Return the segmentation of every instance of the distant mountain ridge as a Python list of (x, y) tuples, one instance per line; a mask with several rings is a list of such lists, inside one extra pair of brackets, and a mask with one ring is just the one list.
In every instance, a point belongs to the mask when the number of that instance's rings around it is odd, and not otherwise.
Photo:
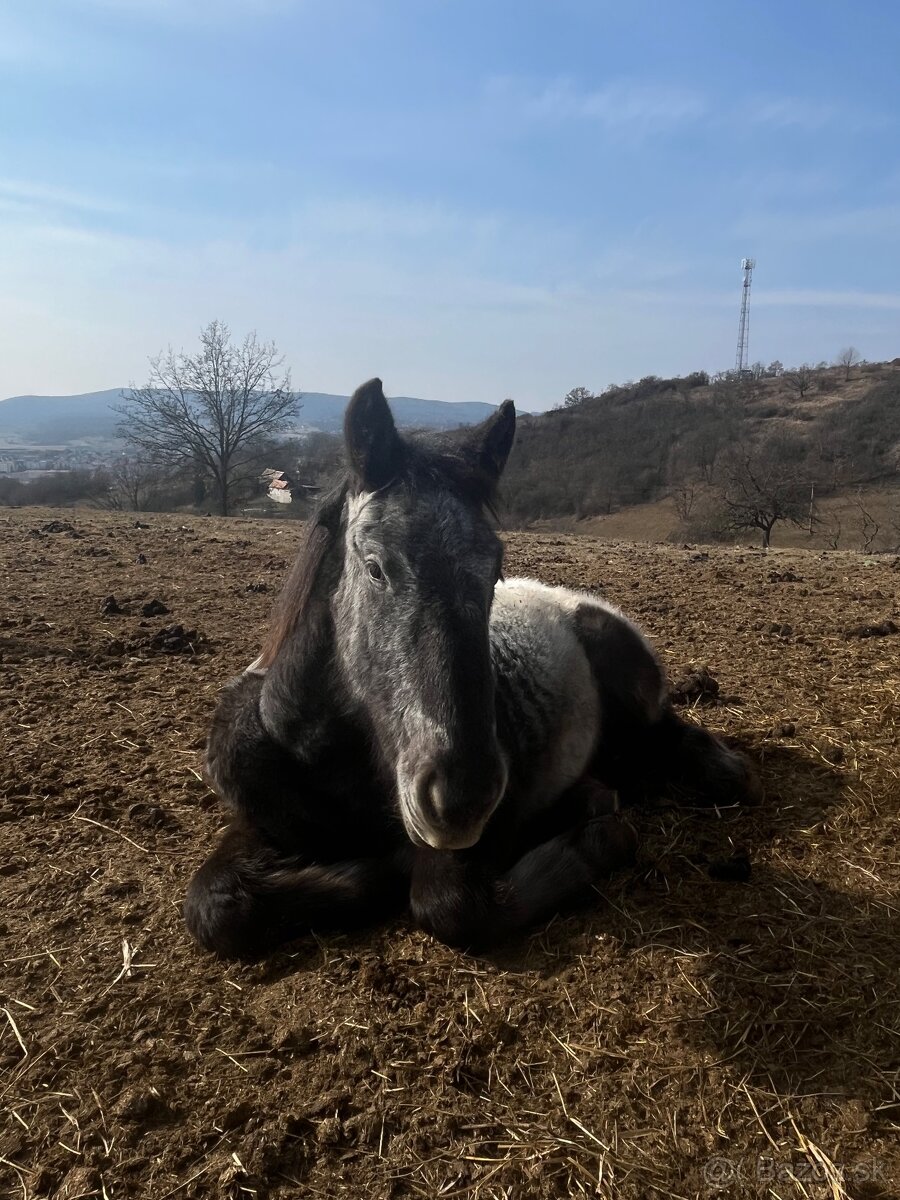
[[(120, 418), (112, 406), (120, 405), (123, 388), (67, 396), (18, 396), (0, 401), (0, 436), (13, 436), (39, 444), (57, 444), (89, 438), (114, 438)], [(398, 424), (408, 428), (448, 429), (481, 421), (495, 411), (495, 406), (480, 402), (449, 402), (410, 397), (396, 397), (389, 400)], [(297, 430), (317, 430), (332, 432), (340, 430), (348, 396), (302, 391)]]

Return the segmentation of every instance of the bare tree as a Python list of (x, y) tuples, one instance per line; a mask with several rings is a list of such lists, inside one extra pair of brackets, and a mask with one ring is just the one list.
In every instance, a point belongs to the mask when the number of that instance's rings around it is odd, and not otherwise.
[(855, 504), (859, 517), (859, 529), (862, 541), (862, 551), (866, 554), (870, 553), (880, 530), (880, 524), (876, 518), (867, 508), (860, 488), (857, 492)]
[(844, 367), (844, 375), (845, 381), (849, 379), (852, 367), (857, 365), (861, 362), (861, 357), (857, 349), (853, 345), (842, 349), (836, 360), (836, 365)]
[(777, 447), (770, 445), (758, 449), (738, 448), (729, 455), (724, 474), (725, 482), (722, 498), (727, 515), (726, 525), (731, 531), (760, 530), (764, 549), (770, 546), (772, 530), (780, 521), (803, 527), (810, 519), (808, 508), (808, 484), (799, 479), (795, 464), (787, 461), (777, 453)]
[(842, 524), (839, 517), (836, 516), (823, 526), (822, 532), (828, 547), (834, 550), (838, 550), (842, 533)]
[(808, 364), (802, 364), (801, 366), (790, 371), (784, 372), (783, 379), (794, 392), (802, 399), (813, 383), (813, 368)]
[(100, 500), (101, 507), (121, 511), (145, 511), (160, 503), (163, 492), (175, 475), (174, 468), (124, 454), (109, 468), (109, 490)]
[(690, 518), (693, 511), (696, 498), (696, 486), (694, 482), (683, 478), (674, 488), (672, 494), (674, 504), (677, 515), (682, 522), (687, 522)]
[(894, 554), (900, 554), (900, 504), (889, 512), (889, 516), (890, 524), (893, 536), (891, 540), (891, 549)]
[(229, 515), (234, 486), (257, 457), (257, 442), (284, 429), (300, 408), (297, 395), (292, 391), (289, 372), (280, 373), (283, 362), (273, 343), (259, 342), (255, 333), (249, 334), (240, 345), (233, 345), (227, 325), (214, 320), (200, 333), (200, 351), (192, 355), (170, 349), (152, 360), (148, 384), (123, 393), (121, 434), (152, 463), (180, 465), (201, 471), (211, 482), (222, 515)]

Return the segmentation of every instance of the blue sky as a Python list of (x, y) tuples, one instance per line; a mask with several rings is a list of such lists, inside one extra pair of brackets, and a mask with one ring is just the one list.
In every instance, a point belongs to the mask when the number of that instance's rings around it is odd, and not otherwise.
[(571, 387), (733, 365), (743, 255), (756, 256), (750, 357), (794, 362), (830, 359), (850, 343), (871, 359), (900, 355), (900, 81), (900, 7), (886, 0), (761, 0), (746, 5), (717, 0), (331, 0), (4, 0), (0, 16), (0, 395), (85, 391), (143, 381), (148, 357), (166, 345), (192, 347), (200, 327), (215, 316), (278, 342), (300, 389), (346, 392), (371, 374), (382, 374), (390, 393), (497, 402), (509, 394), (525, 408), (549, 407)]

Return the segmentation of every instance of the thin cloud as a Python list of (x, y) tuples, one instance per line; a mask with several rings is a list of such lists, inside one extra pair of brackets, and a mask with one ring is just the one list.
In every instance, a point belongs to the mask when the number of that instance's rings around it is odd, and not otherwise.
[(627, 131), (648, 134), (669, 129), (675, 125), (700, 119), (707, 113), (707, 104), (703, 96), (691, 89), (661, 84), (624, 81), (615, 81), (599, 89), (587, 90), (578, 88), (569, 80), (558, 80), (541, 87), (533, 87), (511, 77), (498, 77), (490, 82), (487, 89), (489, 100), (531, 122), (552, 123), (571, 121), (593, 122), (610, 132)]
[(744, 238), (767, 239), (776, 243), (838, 239), (871, 239), (892, 240), (900, 238), (900, 205), (881, 205), (833, 212), (809, 213), (762, 213), (747, 217), (738, 223), (735, 233)]
[(753, 299), (756, 307), (826, 308), (894, 310), (900, 310), (900, 293), (868, 292), (848, 290), (806, 289), (785, 289), (770, 291), (760, 290), (758, 295)]
[(308, 5), (309, 0), (61, 0), (65, 7), (78, 10), (92, 9), (110, 13), (121, 18), (135, 18), (175, 25), (205, 25), (231, 19), (256, 19), (274, 16)]
[(773, 97), (755, 97), (748, 102), (742, 115), (753, 125), (783, 130), (793, 130), (811, 133), (831, 128), (839, 128), (858, 132), (883, 128), (893, 122), (884, 114), (849, 105), (837, 105), (829, 101), (809, 97), (787, 96)]
[(84, 212), (108, 214), (122, 211), (122, 206), (104, 198), (34, 181), (4, 178), (0, 178), (0, 203), (11, 202), (15, 205), (34, 209), (52, 208)]
[(489, 214), (472, 215), (449, 208), (446, 204), (396, 200), (361, 200), (324, 199), (305, 206), (294, 214), (295, 223), (302, 229), (315, 230), (318, 234), (354, 238), (378, 237), (402, 241), (441, 240), (451, 236), (466, 237), (496, 235), (502, 220)]
[(800, 167), (792, 168), (745, 170), (735, 181), (742, 193), (748, 193), (760, 199), (795, 199), (800, 196), (820, 198), (836, 191), (846, 184), (846, 174), (832, 169), (806, 169)]

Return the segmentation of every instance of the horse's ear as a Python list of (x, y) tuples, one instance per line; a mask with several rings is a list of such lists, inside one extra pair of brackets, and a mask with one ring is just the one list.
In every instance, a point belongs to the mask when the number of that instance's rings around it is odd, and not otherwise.
[(350, 466), (359, 485), (368, 490), (377, 490), (390, 482), (398, 473), (402, 464), (403, 444), (397, 432), (390, 409), (384, 394), (381, 379), (374, 378), (355, 390), (347, 408), (344, 421), (344, 435)]
[(473, 455), (479, 469), (495, 481), (499, 480), (505, 466), (514, 441), (516, 422), (516, 413), (514, 403), (508, 399), (502, 403), (497, 412), (475, 428), (467, 441), (468, 452)]

